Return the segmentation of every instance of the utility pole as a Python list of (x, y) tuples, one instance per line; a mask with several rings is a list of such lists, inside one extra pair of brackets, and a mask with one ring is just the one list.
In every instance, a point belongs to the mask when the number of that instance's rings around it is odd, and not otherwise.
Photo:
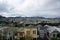
[(3, 29), (2, 31), (2, 40), (3, 40)]
[(12, 40), (14, 40), (13, 37), (13, 31), (12, 34)]

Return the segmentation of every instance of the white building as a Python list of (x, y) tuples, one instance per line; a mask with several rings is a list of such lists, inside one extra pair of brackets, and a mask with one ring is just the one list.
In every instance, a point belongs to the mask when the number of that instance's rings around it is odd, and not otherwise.
[(60, 38), (60, 28), (53, 26), (55, 27), (51, 27), (47, 29), (49, 32), (50, 38)]

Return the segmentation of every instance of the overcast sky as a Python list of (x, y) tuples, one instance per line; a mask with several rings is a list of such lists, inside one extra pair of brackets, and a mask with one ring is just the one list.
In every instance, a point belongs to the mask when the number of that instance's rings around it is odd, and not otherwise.
[(8, 17), (13, 16), (17, 16), (28, 17), (35, 16), (39, 16), (42, 17), (40, 16), (45, 17), (60, 17), (59, 13), (60, 15), (60, 0), (0, 0), (0, 15)]

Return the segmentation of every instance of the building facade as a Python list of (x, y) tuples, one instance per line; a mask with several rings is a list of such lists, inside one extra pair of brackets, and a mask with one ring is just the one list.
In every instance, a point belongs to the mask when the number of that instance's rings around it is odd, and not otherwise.
[[(24, 30), (18, 30), (20, 31), (16, 34), (20, 36), (19, 38), (19, 39), (23, 38), (25, 40), (37, 40), (38, 37), (37, 32), (37, 28), (30, 27), (21, 28)], [(20, 34), (21, 34), (22, 35), (20, 35)]]

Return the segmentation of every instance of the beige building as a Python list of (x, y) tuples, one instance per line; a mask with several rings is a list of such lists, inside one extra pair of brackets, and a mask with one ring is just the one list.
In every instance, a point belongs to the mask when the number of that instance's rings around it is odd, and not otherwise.
[(37, 34), (37, 28), (24, 28), (24, 31), (26, 39), (29, 40), (27, 39), (29, 36), (30, 40), (32, 39), (32, 40), (36, 39), (37, 40), (38, 35)]
[(24, 28), (20, 28), (18, 34), (19, 35), (21, 36), (20, 34), (22, 34), (22, 37), (25, 39), (23, 40), (37, 40), (38, 37), (37, 32), (37, 28), (30, 27), (26, 27)]

